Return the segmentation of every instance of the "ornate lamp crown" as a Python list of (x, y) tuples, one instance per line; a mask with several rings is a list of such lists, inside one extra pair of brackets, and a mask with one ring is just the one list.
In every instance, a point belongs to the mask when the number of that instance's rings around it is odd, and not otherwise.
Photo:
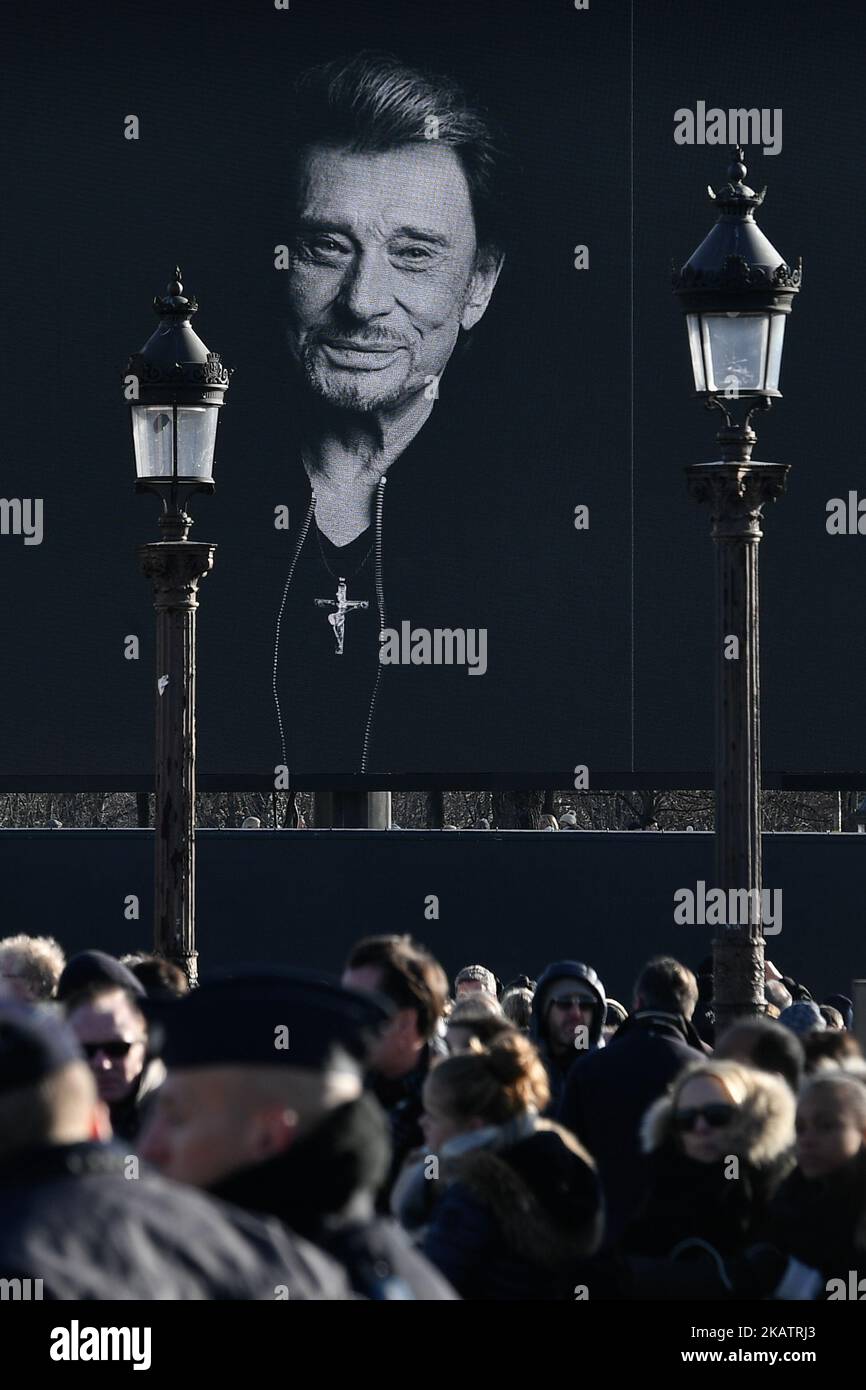
[(737, 147), (734, 159), (727, 170), (729, 181), (716, 192), (708, 186), (708, 194), (720, 210), (719, 218), (708, 235), (681, 269), (672, 268), (672, 288), (682, 299), (686, 313), (705, 306), (712, 296), (760, 295), (777, 308), (789, 312), (792, 295), (799, 290), (802, 278), (802, 258), (793, 268), (788, 264), (756, 224), (753, 211), (763, 203), (767, 187), (757, 193), (744, 182), (747, 172), (742, 147)]
[(744, 183), (748, 170), (744, 162), (744, 149), (738, 146), (735, 152), (735, 157), (727, 170), (729, 182), (716, 191), (709, 184), (707, 190), (710, 198), (717, 203), (723, 212), (744, 216), (751, 217), (754, 209), (762, 204), (767, 190), (766, 184), (759, 194)]
[(188, 298), (183, 295), (183, 288), (180, 268), (175, 268), (175, 280), (167, 286), (167, 294), (161, 297), (155, 296), (153, 302), (154, 311), (161, 317), (173, 317), (186, 321), (198, 310), (198, 304), (194, 296)]
[(126, 375), (138, 377), (141, 401), (164, 401), (169, 387), (172, 399), (178, 404), (221, 404), (232, 373), (221, 361), (219, 354), (210, 351), (192, 328), (189, 320), (199, 307), (195, 297), (184, 295), (180, 269), (176, 267), (174, 280), (168, 284), (166, 295), (154, 297), (153, 307), (161, 322), (142, 349), (129, 358)]

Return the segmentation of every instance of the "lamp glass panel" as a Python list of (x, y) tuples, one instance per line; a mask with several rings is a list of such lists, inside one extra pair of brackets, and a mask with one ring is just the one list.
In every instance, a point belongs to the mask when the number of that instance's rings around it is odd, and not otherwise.
[(180, 476), (194, 478), (199, 481), (212, 481), (213, 463), (218, 413), (217, 407), (186, 407), (178, 407), (178, 470)]
[(778, 390), (779, 384), (785, 327), (787, 316), (781, 313), (772, 315), (770, 322), (770, 336), (766, 375), (766, 389)]
[[(174, 474), (173, 444), (174, 439), (172, 406), (137, 405), (132, 407), (133, 435), (138, 478), (170, 479)], [(187, 478), (211, 482), (217, 420), (217, 408), (205, 406), (177, 406), (177, 478)]]
[(686, 318), (689, 338), (689, 347), (696, 392), (705, 392), (707, 388), (704, 367), (700, 323), (700, 314), (688, 314)]
[(763, 390), (769, 337), (769, 314), (765, 312), (755, 314), (728, 313), (702, 315), (704, 357), (709, 391), (758, 391)]

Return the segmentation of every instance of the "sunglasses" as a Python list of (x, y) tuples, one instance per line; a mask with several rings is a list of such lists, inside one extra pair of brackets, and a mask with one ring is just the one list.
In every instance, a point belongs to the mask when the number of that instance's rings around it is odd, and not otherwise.
[(136, 1045), (136, 1041), (130, 1042), (122, 1040), (114, 1040), (109, 1042), (91, 1043), (82, 1043), (82, 1049), (89, 1060), (101, 1052), (111, 1059), (120, 1059), (127, 1056), (131, 1048)]
[(582, 1009), (592, 1008), (595, 1004), (596, 1000), (584, 996), (574, 995), (556, 998), (552, 1000), (552, 1004), (564, 1010), (570, 1009), (573, 1005), (577, 1005)]
[(725, 1127), (730, 1121), (736, 1108), (732, 1105), (721, 1102), (715, 1102), (702, 1107), (688, 1108), (676, 1112), (673, 1117), (673, 1123), (676, 1130), (680, 1132), (689, 1132), (693, 1129), (698, 1118), (702, 1117), (711, 1128), (717, 1129)]

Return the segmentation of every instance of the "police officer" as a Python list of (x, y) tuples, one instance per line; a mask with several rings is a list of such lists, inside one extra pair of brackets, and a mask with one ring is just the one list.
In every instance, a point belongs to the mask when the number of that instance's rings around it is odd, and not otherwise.
[(111, 1129), (106, 1105), (98, 1098), (93, 1075), (70, 1028), (43, 1009), (4, 1001), (0, 1005), (0, 1279), (40, 1281), (38, 1298), (67, 1300), (346, 1299), (353, 1297), (339, 1268), (322, 1253), (275, 1222), (256, 1218), (140, 1168), (138, 1159), (109, 1143)]
[(250, 970), (205, 982), (186, 998), (148, 1003), (147, 1010), (164, 1032), (162, 1055), (168, 1074), (140, 1140), (140, 1154), (171, 1178), (194, 1185), (248, 1210), (273, 1214), (341, 1261), (356, 1292), (373, 1299), (454, 1299), (454, 1290), (412, 1245), (396, 1221), (376, 1214), (375, 1199), (390, 1166), (388, 1123), (377, 1101), (363, 1090), (363, 1073), (370, 1043), (389, 1018), (389, 1004), (304, 972)]

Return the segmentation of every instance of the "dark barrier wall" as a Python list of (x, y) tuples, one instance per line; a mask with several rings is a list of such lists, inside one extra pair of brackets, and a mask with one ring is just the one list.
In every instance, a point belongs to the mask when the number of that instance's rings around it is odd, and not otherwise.
[[(713, 557), (708, 511), (688, 500), (683, 467), (715, 456), (718, 422), (693, 397), (686, 333), (668, 276), (703, 240), (717, 215), (704, 190), (727, 179), (730, 111), (754, 112), (746, 153), (749, 186), (770, 188), (758, 224), (787, 260), (804, 256), (804, 282), (787, 333), (779, 408), (758, 419), (758, 458), (792, 464), (789, 495), (768, 513), (763, 551), (763, 752), (768, 784), (808, 774), (830, 787), (864, 784), (862, 575), (864, 570), (860, 393), (861, 315), (846, 312), (836, 288), (866, 230), (866, 206), (848, 193), (862, 166), (861, 10), (850, 0), (796, 7), (787, 0), (609, 0), (578, 10), (570, 0), (438, 0), (434, 8), (390, 0), (296, 0), (282, 8), (233, 0), (154, 0), (146, 7), (48, 0), (0, 11), (6, 129), (0, 176), (11, 194), (3, 228), (5, 330), (0, 336), (0, 591), (0, 787), (143, 788), (152, 776), (155, 617), (134, 547), (156, 536), (157, 499), (133, 496), (133, 459), (123, 370), (156, 325), (150, 306), (179, 263), (202, 308), (193, 326), (235, 372), (216, 437), (216, 495), (194, 499), (195, 538), (218, 544), (213, 574), (202, 583), (199, 635), (199, 785), (271, 786), (281, 758), (272, 692), (276, 617), (299, 524), (297, 415), (287, 395), (286, 276), (274, 251), (287, 243), (288, 86), (301, 67), (377, 45), (466, 81), (504, 122), (521, 174), (509, 206), (519, 235), (467, 356), (448, 365), (433, 415), (417, 437), (422, 466), (388, 474), (384, 562), (389, 624), (489, 632), (488, 671), (472, 679), (464, 666), (387, 666), (367, 766), (372, 786), (567, 787), (586, 765), (591, 787), (712, 785)], [(293, 785), (332, 788), (358, 770), (331, 732), (347, 726), (319, 702), (337, 651), (327, 619), (336, 588), (315, 554), (287, 619), (279, 674), (297, 682), (285, 695)], [(355, 653), (372, 608), (346, 618), (346, 665)], [(322, 711), (326, 743), (317, 756), (297, 725)], [(844, 501), (845, 527), (827, 533), (829, 500)], [(20, 508), (44, 505), (38, 536)]]
[[(709, 952), (713, 927), (674, 924), (674, 892), (713, 880), (713, 838), (710, 834), (489, 832), (203, 831), (198, 834), (197, 915), (201, 969), (255, 959), (339, 970), (352, 941), (371, 932), (409, 932), (433, 949), (452, 977), (462, 965), (480, 960), (506, 981), (519, 973), (538, 974), (549, 960), (574, 956), (596, 965), (609, 993), (627, 1002), (636, 970), (649, 955), (670, 951), (693, 967)], [(151, 932), (152, 831), (45, 831), (0, 832), (0, 931), (55, 934), (69, 953), (90, 945), (118, 954), (150, 946)], [(768, 890), (782, 890), (782, 931), (767, 939), (767, 954), (783, 971), (806, 983), (817, 996), (847, 989), (852, 978), (866, 975), (866, 950), (861, 921), (866, 858), (866, 836), (793, 834), (764, 836), (764, 880)], [(139, 921), (125, 918), (127, 896), (139, 897)]]

